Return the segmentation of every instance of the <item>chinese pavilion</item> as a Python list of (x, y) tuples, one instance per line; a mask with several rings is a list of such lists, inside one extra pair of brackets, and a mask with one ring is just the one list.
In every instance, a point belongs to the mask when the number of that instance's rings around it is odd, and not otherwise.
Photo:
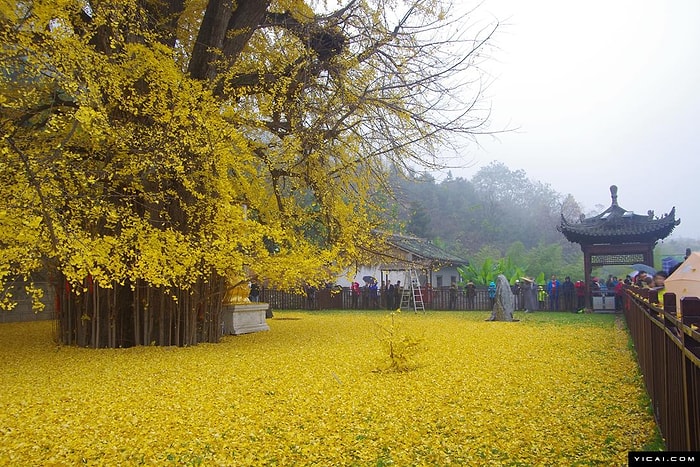
[(582, 215), (578, 222), (569, 222), (563, 216), (558, 230), (571, 242), (579, 244), (584, 254), (584, 270), (587, 296), (590, 296), (589, 283), (593, 267), (611, 265), (630, 265), (640, 263), (653, 266), (653, 249), (657, 241), (670, 235), (674, 228), (680, 224), (680, 219), (675, 219), (675, 206), (669, 213), (656, 218), (653, 211), (648, 211), (647, 215), (638, 215), (619, 206), (617, 199), (617, 185), (610, 186), (612, 202), (610, 207), (598, 215), (587, 218)]

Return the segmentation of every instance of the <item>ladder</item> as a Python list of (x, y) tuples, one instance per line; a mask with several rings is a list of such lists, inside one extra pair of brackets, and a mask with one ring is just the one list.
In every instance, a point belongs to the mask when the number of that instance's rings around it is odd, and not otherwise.
[(417, 313), (419, 311), (425, 312), (423, 296), (417, 272), (415, 268), (411, 268), (405, 272), (405, 279), (402, 291), (400, 306), (400, 310), (407, 310), (411, 308)]

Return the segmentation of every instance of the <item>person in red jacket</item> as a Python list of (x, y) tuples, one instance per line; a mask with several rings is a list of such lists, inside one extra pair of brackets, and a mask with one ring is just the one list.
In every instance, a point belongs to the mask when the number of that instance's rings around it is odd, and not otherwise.
[(625, 285), (625, 281), (619, 280), (615, 286), (614, 288), (615, 294), (615, 310), (618, 311), (622, 311), (622, 306), (623, 286)]
[(355, 281), (353, 281), (350, 288), (351, 294), (352, 305), (351, 305), (353, 309), (358, 309), (359, 307), (359, 298), (361, 294), (359, 283)]
[(574, 285), (575, 290), (577, 299), (577, 310), (582, 310), (585, 306), (585, 283), (579, 279)]

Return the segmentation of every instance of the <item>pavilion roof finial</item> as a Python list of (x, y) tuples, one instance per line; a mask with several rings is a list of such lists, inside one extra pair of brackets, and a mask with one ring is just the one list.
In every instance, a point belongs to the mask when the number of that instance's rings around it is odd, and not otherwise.
[(578, 222), (569, 222), (563, 218), (561, 224), (558, 228), (570, 242), (578, 243), (582, 245), (600, 245), (607, 244), (614, 245), (630, 243), (647, 243), (654, 244), (659, 240), (667, 237), (681, 221), (675, 218), (675, 207), (666, 215), (655, 217), (651, 212), (646, 215), (639, 215), (618, 206), (618, 189), (617, 185), (611, 185), (610, 190), (612, 201), (612, 205), (600, 214), (590, 217), (584, 217)]
[(618, 188), (616, 185), (611, 185), (610, 188), (611, 195), (612, 201), (612, 205), (614, 206), (618, 206), (617, 198), (617, 194)]

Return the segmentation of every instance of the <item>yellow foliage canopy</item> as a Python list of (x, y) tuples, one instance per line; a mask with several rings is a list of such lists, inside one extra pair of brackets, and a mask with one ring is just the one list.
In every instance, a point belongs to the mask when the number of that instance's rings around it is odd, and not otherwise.
[[(61, 0), (0, 5), (0, 215), (0, 283), (44, 269), (61, 291), (66, 282), (72, 295), (61, 298), (69, 308), (83, 308), (74, 295), (94, 285), (103, 289), (148, 287), (167, 297), (181, 293), (195, 294), (187, 310), (173, 303), (164, 305), (166, 314), (183, 313), (188, 317), (204, 304), (215, 322), (217, 310), (209, 308), (224, 292), (219, 284), (234, 284), (253, 277), (284, 287), (324, 282), (357, 260), (370, 245), (370, 231), (380, 223), (374, 195), (381, 193), (387, 160), (399, 164), (420, 160), (443, 131), (464, 129), (460, 119), (447, 112), (437, 85), (466, 62), (439, 62), (436, 45), (418, 47), (420, 34), (397, 33), (413, 20), (429, 26), (442, 18), (442, 10), (411, 9), (396, 28), (381, 19), (385, 4), (354, 2), (331, 14), (314, 13), (314, 2), (292, 1), (223, 0), (171, 2)], [(105, 301), (127, 302), (137, 316), (149, 305), (120, 290), (112, 297), (98, 295), (85, 313), (110, 319)], [(446, 116), (429, 117), (434, 109), (446, 111)], [(419, 55), (421, 67), (408, 67)]]
[[(266, 123), (265, 93), (241, 104), (246, 88), (232, 90), (226, 95), (214, 95), (208, 82), (189, 78), (177, 59), (182, 50), (175, 44), (167, 44), (158, 25), (144, 24), (137, 2), (101, 3), (87, 12), (80, 1), (19, 4), (3, 4), (2, 64), (2, 203), (0, 233), (8, 248), (3, 277), (31, 272), (42, 266), (37, 257), (50, 261), (70, 283), (80, 284), (88, 274), (103, 287), (138, 279), (156, 286), (185, 286), (214, 271), (236, 281), (256, 274), (275, 283), (298, 282), (303, 277), (321, 281), (316, 271), (341, 270), (372, 225), (361, 202), (367, 190), (351, 170), (343, 174), (336, 165), (326, 168), (314, 159), (324, 152), (330, 157), (345, 157), (332, 149), (333, 141), (311, 140), (304, 135), (292, 134), (277, 143), (253, 127)], [(226, 73), (230, 76), (245, 74), (260, 52), (253, 50)], [(278, 273), (272, 254), (285, 266), (298, 260), (305, 268), (283, 267), (284, 275)], [(268, 94), (275, 95), (291, 91), (281, 78)], [(283, 66), (282, 58), (270, 48), (268, 62)], [(185, 11), (194, 16), (193, 7), (203, 2), (190, 2)], [(292, 173), (297, 164), (308, 164), (302, 172)], [(331, 168), (338, 173), (331, 179), (327, 178)], [(267, 36), (261, 32), (253, 44)], [(300, 109), (298, 117), (310, 113)]]

